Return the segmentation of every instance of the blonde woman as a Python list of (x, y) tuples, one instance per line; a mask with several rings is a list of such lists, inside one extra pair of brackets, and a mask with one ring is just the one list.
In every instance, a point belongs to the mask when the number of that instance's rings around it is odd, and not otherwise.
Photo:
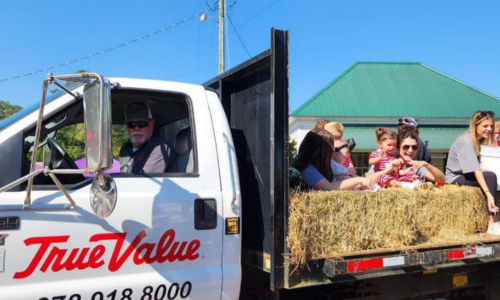
[(489, 224), (487, 233), (493, 235), (500, 235), (500, 224), (496, 215), (499, 210), (496, 197), (497, 187), (497, 177), (495, 173), (481, 170), (479, 161), (480, 155), (480, 145), (488, 145), (495, 146), (496, 143), (494, 135), (495, 115), (492, 111), (477, 111), (471, 116), (469, 130), (457, 139), (450, 148), (446, 169), (446, 182), (462, 185), (480, 187), (485, 196), (486, 204), (486, 209), (489, 215)]

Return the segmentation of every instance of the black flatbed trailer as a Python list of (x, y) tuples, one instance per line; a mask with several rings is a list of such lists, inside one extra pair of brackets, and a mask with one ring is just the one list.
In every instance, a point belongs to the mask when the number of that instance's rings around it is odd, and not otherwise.
[[(439, 299), (500, 299), (500, 239), (479, 234), (472, 244), (453, 243), (428, 245), (396, 249), (380, 249), (344, 254), (334, 257), (308, 261), (304, 266), (287, 265), (286, 254), (290, 253), (286, 240), (288, 233), (289, 194), (288, 171), (288, 78), (289, 74), (288, 55), (288, 31), (272, 29), (270, 49), (203, 84), (207, 87), (216, 90), (219, 95), (231, 127), (237, 155), (242, 198), (243, 219), (242, 224), (243, 248), (242, 260), (243, 268), (242, 299)], [(362, 269), (368, 260), (389, 261), (389, 267)]]

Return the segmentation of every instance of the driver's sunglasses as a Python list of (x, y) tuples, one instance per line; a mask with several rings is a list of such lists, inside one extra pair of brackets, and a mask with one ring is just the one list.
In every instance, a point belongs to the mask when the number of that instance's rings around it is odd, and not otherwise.
[(133, 122), (135, 121), (130, 121), (126, 123), (127, 127), (131, 129), (134, 129), (136, 126), (140, 128), (144, 128), (148, 126), (149, 124), (149, 122), (147, 121), (139, 121)]
[(402, 145), (402, 149), (405, 151), (409, 150), (410, 146), (412, 150), (416, 151), (418, 149), (418, 145)]
[(488, 116), (492, 117), (493, 118), (495, 117), (495, 113), (492, 111), (478, 111), (477, 113), (478, 119), (482, 119)]

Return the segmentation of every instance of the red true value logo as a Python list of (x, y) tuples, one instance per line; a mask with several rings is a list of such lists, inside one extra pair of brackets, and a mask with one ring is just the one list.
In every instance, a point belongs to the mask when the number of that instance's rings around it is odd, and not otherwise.
[[(96, 269), (101, 267), (106, 264), (109, 271), (114, 272), (120, 269), (128, 258), (133, 255), (132, 261), (137, 265), (145, 263), (150, 264), (156, 262), (160, 263), (189, 260), (195, 260), (200, 256), (197, 252), (200, 247), (201, 243), (197, 238), (191, 241), (175, 241), (175, 230), (170, 229), (165, 232), (157, 243), (140, 243), (147, 235), (145, 231), (139, 232), (130, 245), (122, 252), (121, 250), (127, 233), (113, 233), (97, 234), (90, 237), (89, 242), (95, 243), (95, 242), (111, 240), (115, 242), (109, 262), (104, 261), (103, 256), (107, 250), (106, 246), (101, 244), (97, 244), (92, 247), (66, 249), (60, 246), (70, 239), (70, 235), (58, 236), (34, 237), (24, 240), (25, 246), (38, 245), (39, 247), (31, 262), (25, 270), (15, 273), (13, 278), (18, 279), (26, 278), (32, 275), (34, 271), (38, 269), (42, 272), (50, 271), (57, 272), (64, 270), (71, 271), (75, 269), (82, 270), (89, 268)], [(41, 259), (48, 253), (44, 261)]]

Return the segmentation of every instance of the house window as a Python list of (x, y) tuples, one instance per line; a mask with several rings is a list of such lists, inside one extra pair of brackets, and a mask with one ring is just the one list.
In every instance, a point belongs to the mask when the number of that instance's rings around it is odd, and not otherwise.
[(365, 152), (355, 152), (351, 154), (351, 158), (354, 166), (356, 169), (358, 177), (359, 176), (364, 176), (368, 171), (370, 167), (368, 163), (368, 159), (369, 153)]

